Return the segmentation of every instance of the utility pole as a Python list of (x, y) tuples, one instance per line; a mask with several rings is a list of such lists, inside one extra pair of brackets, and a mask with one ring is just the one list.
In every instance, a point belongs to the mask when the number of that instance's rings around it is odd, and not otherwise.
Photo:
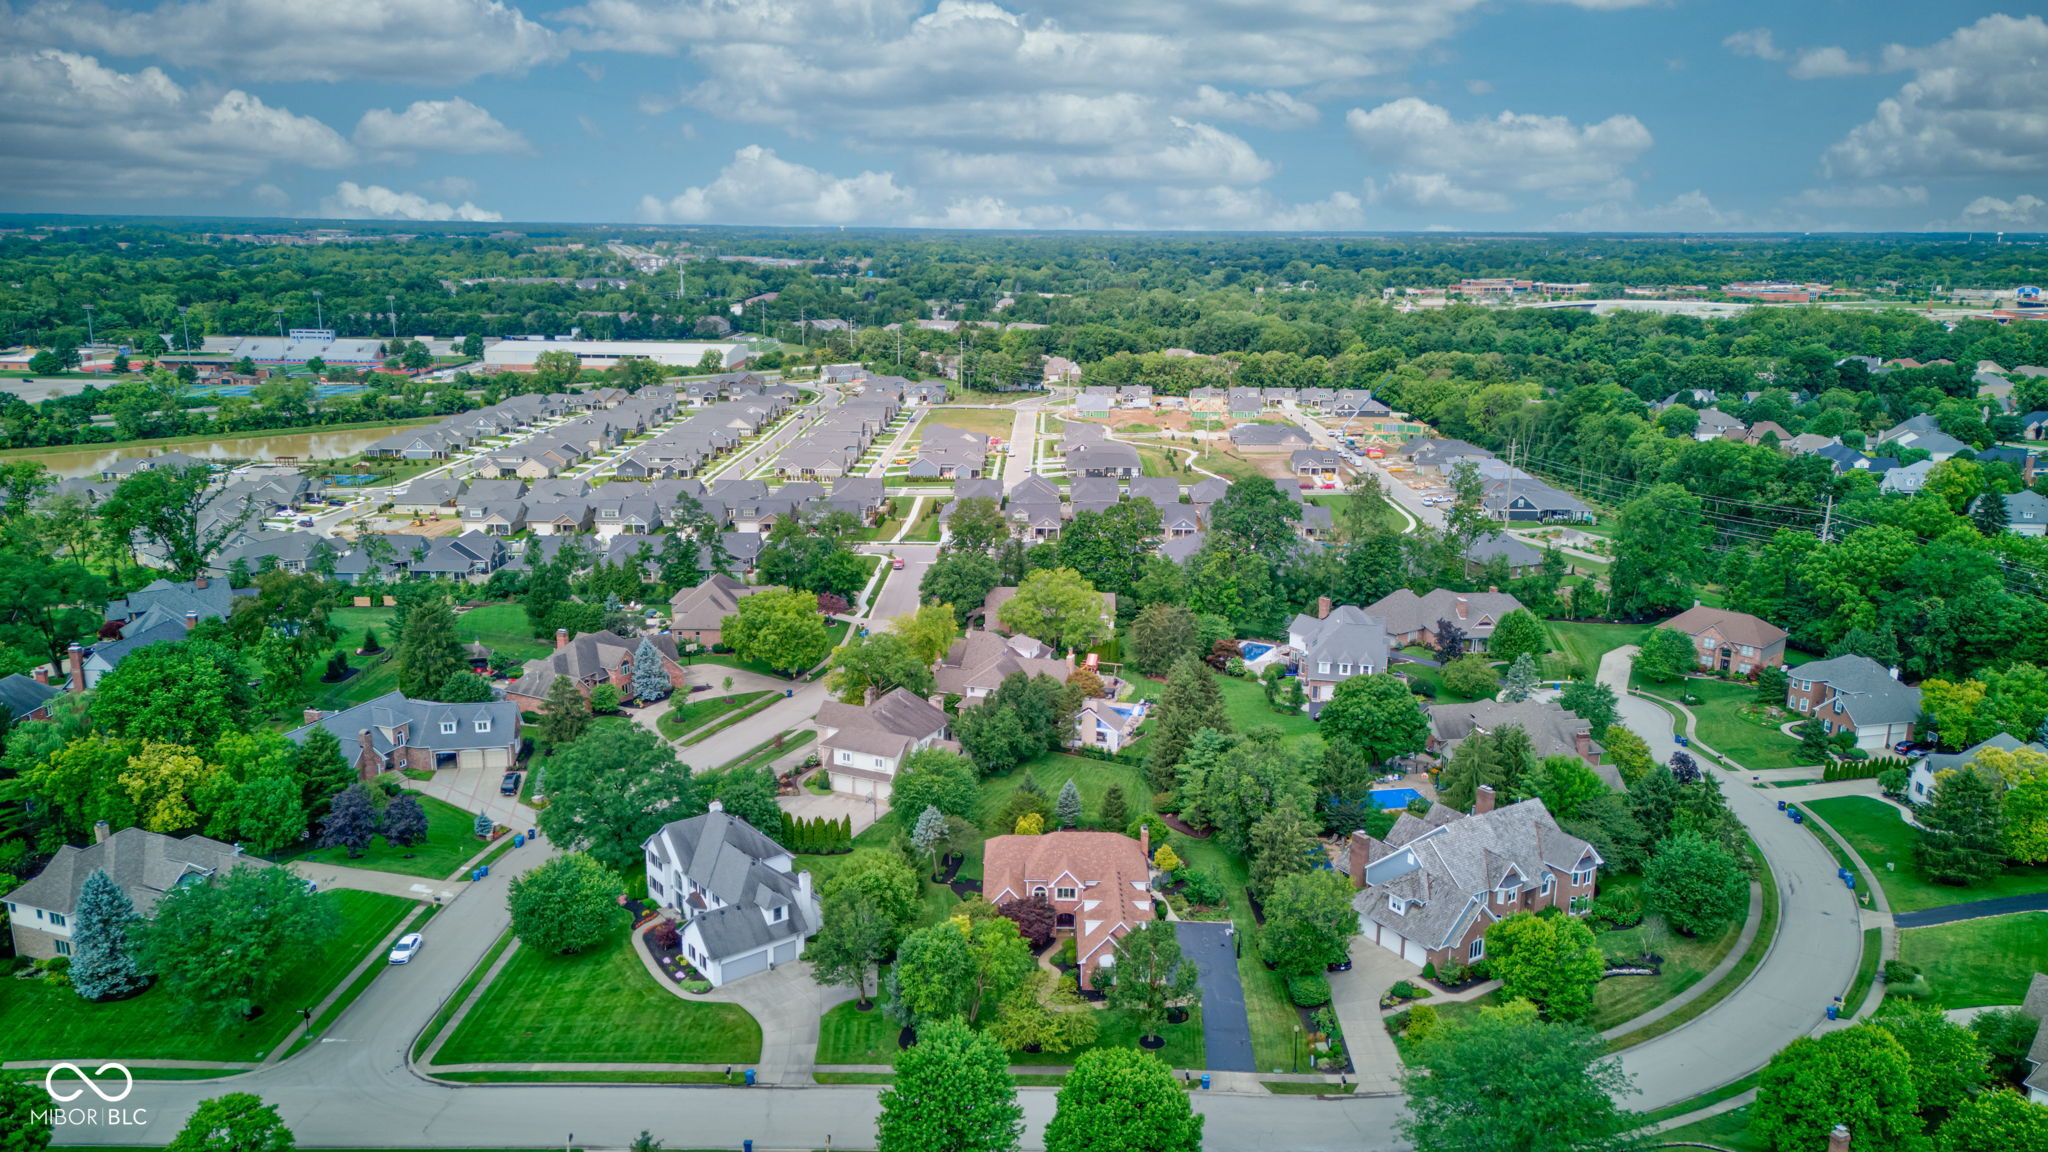
[(1829, 542), (1831, 535), (1831, 524), (1832, 510), (1834, 499), (1831, 493), (1827, 499), (1824, 514), (1824, 518), (1820, 538), (1823, 544)]
[(94, 335), (93, 314), (95, 306), (91, 304), (83, 305), (88, 327), (88, 349), (95, 343)]
[(324, 313), (321, 300), (323, 294), (321, 290), (313, 290), (311, 294), (316, 304), (316, 328), (324, 329)]
[(191, 350), (191, 344), (189, 332), (188, 306), (180, 305), (177, 308), (183, 328), (184, 349), (188, 354)]
[(395, 302), (395, 294), (387, 294), (387, 304), (389, 308), (390, 323), (392, 340), (395, 343), (397, 339)]

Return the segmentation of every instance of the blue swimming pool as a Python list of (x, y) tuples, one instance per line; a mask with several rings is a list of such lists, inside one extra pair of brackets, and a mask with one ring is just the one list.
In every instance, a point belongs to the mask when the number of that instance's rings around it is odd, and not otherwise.
[(1421, 797), (1419, 792), (1409, 788), (1397, 788), (1393, 789), (1374, 789), (1370, 794), (1378, 808), (1385, 809), (1403, 808), (1410, 802)]
[(1272, 650), (1274, 646), (1270, 644), (1255, 642), (1240, 642), (1241, 658), (1248, 662), (1256, 660)]

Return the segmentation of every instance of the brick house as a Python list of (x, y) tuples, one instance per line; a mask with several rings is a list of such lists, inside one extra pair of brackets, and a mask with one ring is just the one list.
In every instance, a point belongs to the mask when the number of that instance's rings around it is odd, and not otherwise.
[(1464, 593), (1438, 588), (1423, 596), (1401, 588), (1364, 609), (1366, 614), (1383, 620), (1393, 648), (1418, 645), (1434, 648), (1437, 642), (1436, 623), (1441, 620), (1452, 620), (1465, 632), (1464, 652), (1484, 652), (1501, 617), (1523, 607), (1515, 596), (1496, 591)]
[(480, 769), (485, 772), (510, 770), (516, 765), (520, 746), (519, 705), (508, 700), (479, 703), (447, 703), (413, 700), (396, 691), (345, 710), (331, 713), (308, 709), (303, 726), (285, 734), (293, 743), (303, 743), (315, 727), (323, 727), (334, 734), (361, 779), (366, 781), (383, 771), (410, 769)]
[(610, 683), (629, 699), (634, 695), (632, 680), (635, 659), (642, 638), (652, 643), (672, 689), (687, 690), (687, 676), (673, 635), (650, 633), (623, 638), (608, 631), (585, 633), (571, 638), (565, 628), (556, 630), (556, 650), (547, 657), (526, 662), (520, 678), (505, 689), (505, 699), (523, 710), (546, 711), (546, 697), (557, 676), (568, 676), (586, 697), (598, 683)]
[(1557, 907), (1579, 916), (1591, 907), (1602, 857), (1589, 843), (1562, 832), (1539, 798), (1495, 809), (1492, 789), (1481, 786), (1471, 816), (1436, 803), (1423, 818), (1403, 812), (1383, 841), (1355, 831), (1339, 860), (1359, 891), (1353, 902), (1360, 915), (1360, 936), (1416, 965), (1468, 964), (1483, 958), (1486, 926), (1517, 912)]
[(171, 837), (131, 827), (114, 834), (104, 820), (95, 825), (95, 842), (88, 847), (62, 846), (40, 873), (1, 896), (9, 917), (15, 955), (36, 960), (71, 954), (72, 917), (85, 880), (95, 871), (105, 871), (129, 898), (137, 914), (147, 919), (158, 899), (174, 888), (200, 882), (239, 866), (266, 868), (272, 864), (243, 854), (237, 847), (201, 836)]
[(1142, 831), (1138, 839), (1107, 831), (1058, 830), (1039, 835), (999, 835), (986, 840), (983, 892), (996, 905), (1043, 895), (1055, 908), (1055, 935), (1075, 939), (1081, 989), (1092, 989), (1097, 971), (1114, 965), (1116, 939), (1154, 919), (1150, 877), (1149, 831)]
[(671, 630), (675, 636), (709, 646), (720, 643), (724, 619), (738, 613), (738, 602), (744, 597), (765, 592), (788, 590), (778, 585), (752, 586), (730, 576), (714, 573), (695, 586), (678, 591), (671, 599)]
[(1657, 626), (1684, 633), (1693, 639), (1697, 667), (1703, 670), (1731, 671), (1741, 675), (1751, 675), (1765, 667), (1783, 666), (1787, 632), (1753, 615), (1697, 604), (1693, 607)]
[(1845, 731), (1855, 732), (1858, 746), (1868, 751), (1887, 751), (1897, 742), (1911, 739), (1921, 707), (1921, 689), (1898, 682), (1894, 671), (1869, 658), (1852, 654), (1789, 668), (1786, 707), (1802, 715), (1819, 717), (1830, 735)]

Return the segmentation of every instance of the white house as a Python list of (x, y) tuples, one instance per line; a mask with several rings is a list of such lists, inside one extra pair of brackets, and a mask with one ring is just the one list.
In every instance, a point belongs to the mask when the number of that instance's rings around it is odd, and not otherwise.
[(866, 705), (851, 705), (829, 699), (820, 706), (816, 719), (820, 734), (820, 755), (833, 791), (883, 801), (890, 797), (894, 779), (913, 753), (937, 745), (954, 748), (947, 740), (948, 719), (942, 708), (899, 687)]
[(1083, 702), (1077, 714), (1074, 731), (1068, 746), (1093, 748), (1114, 754), (1125, 748), (1135, 736), (1147, 713), (1146, 701), (1123, 703), (1101, 698), (1089, 698)]
[(666, 824), (645, 842), (649, 896), (681, 921), (682, 954), (714, 987), (798, 959), (805, 937), (819, 930), (823, 915), (808, 872), (794, 872), (794, 855), (741, 819), (723, 812), (722, 804), (714, 799), (707, 814)]

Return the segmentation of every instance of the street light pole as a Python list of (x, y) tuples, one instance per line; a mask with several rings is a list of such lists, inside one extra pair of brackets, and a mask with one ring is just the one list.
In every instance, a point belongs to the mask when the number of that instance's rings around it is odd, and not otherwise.
[(395, 303), (395, 295), (387, 294), (387, 302), (389, 309), (392, 341), (395, 343), (397, 339)]

